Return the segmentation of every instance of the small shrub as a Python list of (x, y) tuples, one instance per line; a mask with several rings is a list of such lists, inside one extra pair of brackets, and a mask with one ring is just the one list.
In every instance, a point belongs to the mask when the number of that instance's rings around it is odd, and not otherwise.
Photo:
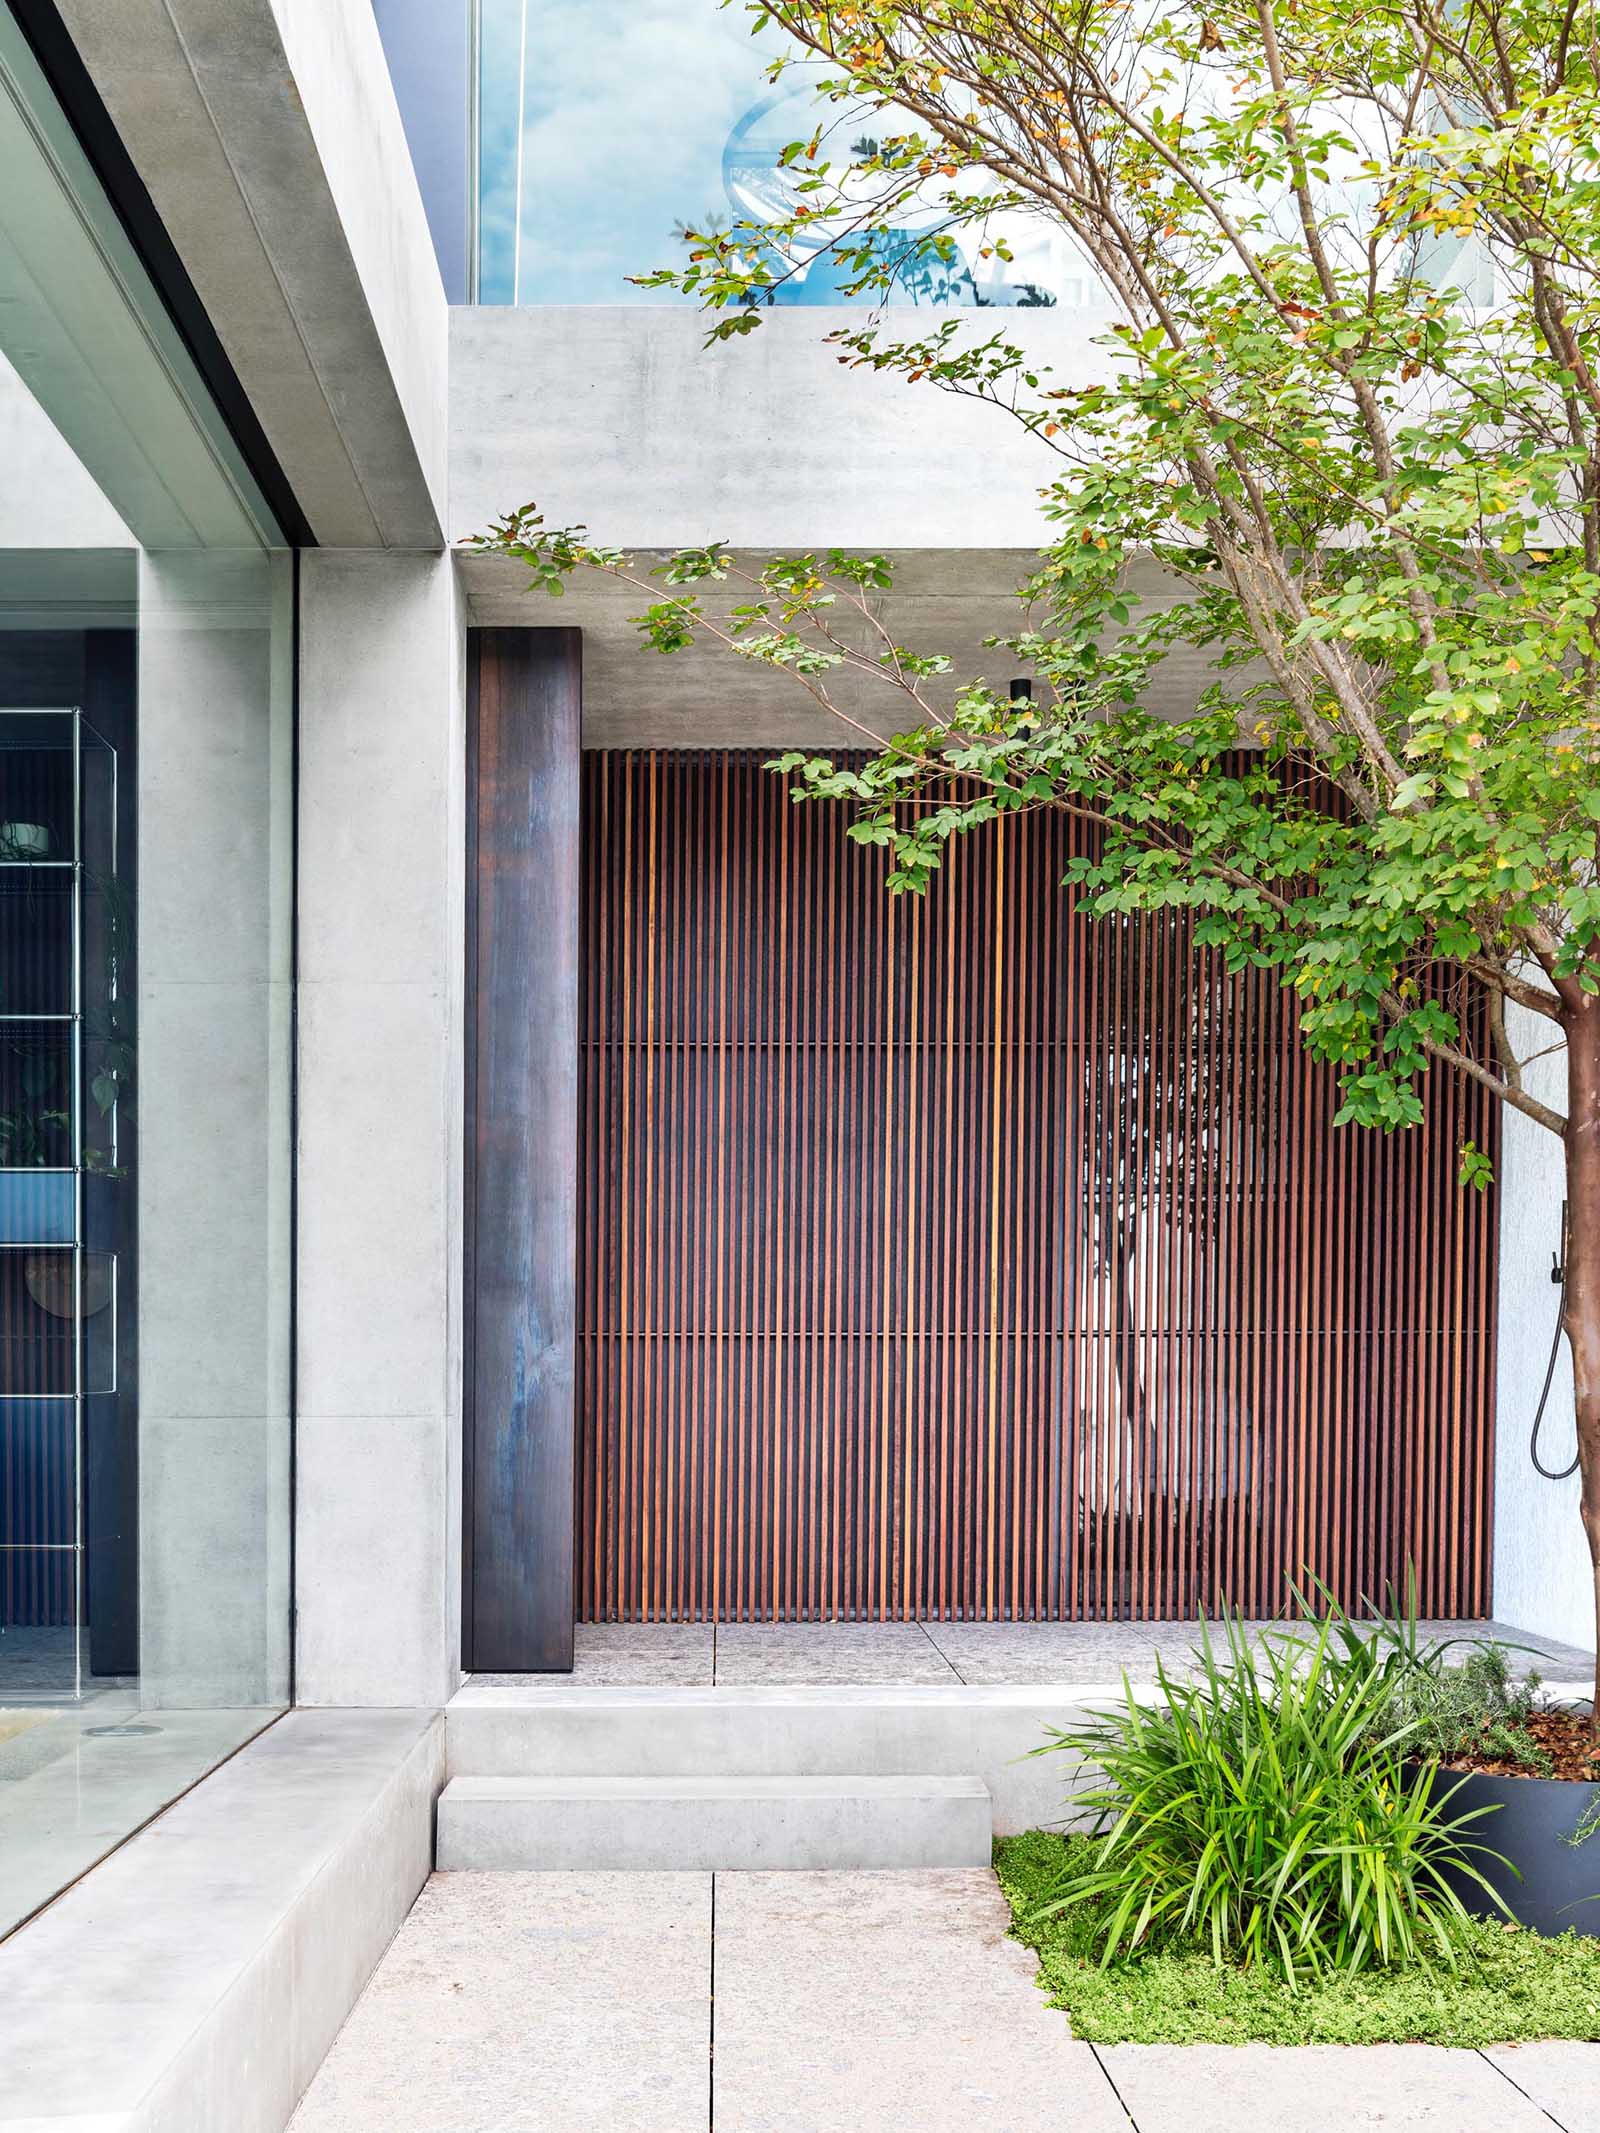
[(1415, 1760), (1415, 1720), (1390, 1721), (1391, 1701), (1408, 1666), (1340, 1618), (1253, 1644), (1238, 1617), (1224, 1615), (1220, 1650), (1204, 1624), (1195, 1679), (1174, 1678), (1158, 1660), (1154, 1700), (1143, 1704), (1125, 1684), (1125, 1703), (1082, 1726), (1053, 1732), (1043, 1752), (1066, 1753), (1098, 1769), (1098, 1780), (1076, 1802), (1094, 1812), (1096, 1840), (1087, 1862), (1069, 1866), (1039, 1915), (1092, 1905), (1101, 1963), (1173, 1941), (1201, 1944), (1217, 1964), (1270, 1965), (1293, 1985), (1323, 1970), (1353, 1971), (1432, 1960), (1451, 1962), (1466, 1913), (1444, 1875), (1446, 1867), (1478, 1874), (1468, 1854), (1484, 1851), (1464, 1832), (1474, 1817), (1431, 1797), (1432, 1764)]
[(1394, 1679), (1379, 1722), (1384, 1729), (1407, 1725), (1412, 1732), (1411, 1753), (1429, 1759), (1447, 1761), (1466, 1756), (1517, 1763), (1544, 1777), (1554, 1773), (1552, 1759), (1527, 1730), (1527, 1722), (1536, 1707), (1539, 1677), (1531, 1674), (1523, 1683), (1513, 1680), (1506, 1648), (1491, 1644), (1473, 1648), (1461, 1664), (1445, 1664), (1443, 1654), (1421, 1658)]

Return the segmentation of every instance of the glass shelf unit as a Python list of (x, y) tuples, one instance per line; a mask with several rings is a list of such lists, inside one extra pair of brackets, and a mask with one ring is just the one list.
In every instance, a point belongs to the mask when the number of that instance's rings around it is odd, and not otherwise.
[(47, 1661), (39, 1685), (53, 1696), (83, 1694), (86, 1668), (91, 1406), (116, 1390), (118, 1218), (107, 1202), (119, 1183), (117, 1110), (125, 1073), (126, 1001), (120, 997), (116, 752), (76, 707), (0, 711), (0, 1624), (37, 1634)]

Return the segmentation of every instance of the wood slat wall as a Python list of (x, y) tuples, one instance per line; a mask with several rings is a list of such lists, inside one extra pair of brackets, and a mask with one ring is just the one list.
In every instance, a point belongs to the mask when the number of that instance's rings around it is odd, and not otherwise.
[(849, 843), (841, 810), (794, 804), (756, 756), (678, 752), (585, 757), (577, 1601), (583, 1619), (1166, 1619), (1229, 1599), (1255, 1613), (1282, 1607), (1286, 1575), (1309, 1570), (1352, 1604), (1416, 1564), (1424, 1613), (1481, 1616), (1490, 1596), (1495, 1200), (1455, 1184), (1459, 1142), (1498, 1146), (1494, 1099), (1461, 1077), (1429, 1076), (1424, 1126), (1393, 1138), (1333, 1126), (1335, 1081), (1300, 1049), (1291, 1005), (1264, 973), (1236, 982), (1189, 942), (1183, 917), (1091, 921), (1058, 884), (1081, 828), (1041, 813), (966, 838), (926, 899), (887, 896), (882, 855)]

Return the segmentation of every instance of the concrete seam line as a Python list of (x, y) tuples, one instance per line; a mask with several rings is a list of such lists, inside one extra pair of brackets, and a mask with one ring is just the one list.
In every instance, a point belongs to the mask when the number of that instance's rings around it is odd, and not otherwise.
[(1498, 2060), (1491, 2058), (1485, 2050), (1477, 2047), (1475, 2054), (1503, 2078), (1518, 2093), (1524, 2096), (1561, 2133), (1569, 2133), (1569, 2130), (1524, 2089)]
[(919, 1619), (917, 1626), (921, 1629), (927, 1642), (941, 1661), (949, 1670), (958, 1684), (968, 1686), (966, 1680), (952, 1658), (943, 1649), (934, 1637), (926, 1621)]
[(1101, 2054), (1100, 2047), (1090, 2043), (1089, 2049), (1101, 2073), (1134, 2133), (1140, 2133), (1140, 2129)]

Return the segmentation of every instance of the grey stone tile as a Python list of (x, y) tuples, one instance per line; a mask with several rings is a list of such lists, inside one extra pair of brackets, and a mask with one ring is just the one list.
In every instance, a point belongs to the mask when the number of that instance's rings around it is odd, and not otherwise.
[[(973, 1686), (1057, 1682), (1076, 1686), (1116, 1684), (1125, 1670), (1136, 1683), (1152, 1679), (1158, 1653), (1169, 1673), (1180, 1674), (1192, 1670), (1202, 1630), (1196, 1621), (1133, 1623), (927, 1623), (927, 1634), (963, 1680)], [(1519, 1671), (1536, 1670), (1549, 1680), (1584, 1680), (1594, 1667), (1591, 1656), (1492, 1621), (1438, 1621), (1419, 1624), (1422, 1636), (1437, 1644), (1469, 1644), (1494, 1639), (1514, 1646), (1513, 1663)], [(1247, 1625), (1253, 1637), (1293, 1631), (1297, 1625), (1285, 1622), (1254, 1621)]]
[[(1012, 1685), (1116, 1686), (1125, 1669), (1136, 1682), (1151, 1679), (1158, 1650), (1170, 1671), (1186, 1671), (1193, 1663), (1199, 1625), (1188, 1621), (1133, 1624), (1067, 1623), (722, 1623), (580, 1623), (576, 1633), (576, 1663), (571, 1675), (476, 1674), (480, 1687), (641, 1687), (749, 1686)], [(1585, 1655), (1545, 1644), (1526, 1659), (1552, 1680), (1583, 1677), (1592, 1664)], [(1423, 1625), (1432, 1634), (1478, 1640), (1495, 1633), (1529, 1644), (1535, 1641), (1493, 1623)], [(1256, 1623), (1257, 1634), (1283, 1625)]]
[(1086, 1623), (934, 1623), (927, 1624), (927, 1634), (964, 1683), (989, 1686), (1031, 1683), (1116, 1685), (1125, 1669), (1136, 1679), (1150, 1674), (1158, 1649), (1170, 1670), (1188, 1670), (1198, 1631), (1192, 1623), (1126, 1625)]
[(571, 1674), (474, 1673), (469, 1679), (478, 1687), (512, 1687), (531, 1690), (582, 1687), (710, 1687), (713, 1682), (713, 1626), (708, 1623), (578, 1623), (575, 1628), (575, 1663)]
[(1477, 1622), (1441, 1623), (1426, 1625), (1437, 1639), (1481, 1641), (1488, 1637), (1522, 1649), (1512, 1653), (1518, 1671), (1537, 1670), (1546, 1680), (1586, 1682), (1594, 1677), (1595, 1659), (1594, 1653), (1496, 1621), (1488, 1623)]
[(656, 2133), (705, 2133), (709, 2118), (711, 1878), (708, 1874), (594, 1874), (435, 1876), (421, 1895), (292, 2121), (293, 2133)]
[(1008, 1914), (991, 1873), (955, 1870), (942, 1872), (718, 1875), (716, 1890), (715, 2133), (869, 2133), (914, 2127), (917, 2133), (1129, 2133), (1125, 2117), (1089, 2048), (1073, 2041), (1067, 2021), (1048, 2006), (1033, 1982), (1033, 1958), (1007, 1936)]
[(918, 1623), (719, 1624), (716, 1642), (716, 1682), (718, 1686), (794, 1685), (956, 1684), (957, 1676)]
[(1479, 2053), (1422, 2045), (1299, 2048), (1124, 2045), (1100, 2048), (1100, 2058), (1140, 2133), (1380, 2133), (1551, 2133), (1549, 2118)]
[(1527, 2097), (1541, 2107), (1565, 2133), (1600, 2133), (1600, 2042), (1552, 2041), (1491, 2047), (1484, 2055)]

